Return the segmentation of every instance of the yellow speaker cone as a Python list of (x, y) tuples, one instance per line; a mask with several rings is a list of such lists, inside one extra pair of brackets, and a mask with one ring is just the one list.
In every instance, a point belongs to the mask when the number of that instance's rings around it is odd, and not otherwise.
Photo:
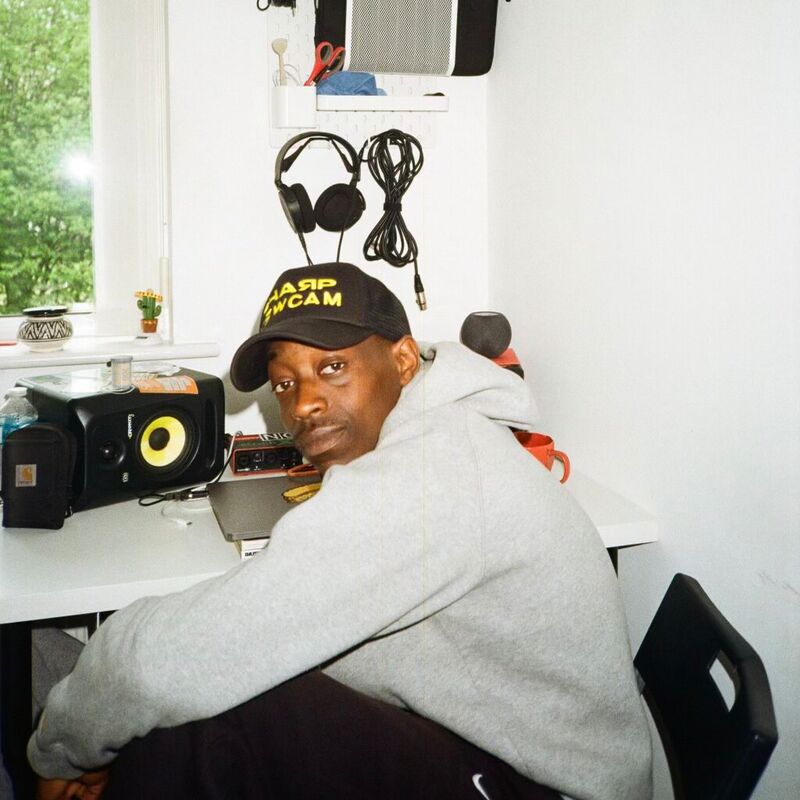
[(154, 419), (143, 430), (140, 441), (140, 453), (145, 463), (158, 468), (168, 467), (176, 462), (183, 454), (187, 441), (187, 436), (184, 424), (173, 416), (162, 416)]

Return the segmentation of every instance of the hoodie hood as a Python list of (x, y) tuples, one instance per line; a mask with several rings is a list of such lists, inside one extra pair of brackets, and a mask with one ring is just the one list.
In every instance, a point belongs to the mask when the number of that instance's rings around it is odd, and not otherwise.
[(402, 391), (401, 400), (387, 418), (382, 435), (421, 413), (454, 403), (503, 425), (530, 431), (538, 417), (536, 404), (528, 385), (519, 376), (456, 342), (441, 342), (435, 344), (419, 343), (422, 361), (417, 375)]

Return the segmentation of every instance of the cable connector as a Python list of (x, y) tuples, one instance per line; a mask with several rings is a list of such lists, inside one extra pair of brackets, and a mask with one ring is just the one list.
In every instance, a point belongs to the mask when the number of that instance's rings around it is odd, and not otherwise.
[(419, 274), (414, 274), (414, 289), (416, 296), (416, 302), (421, 311), (425, 311), (427, 308), (427, 304), (425, 290)]
[(204, 498), (208, 496), (208, 492), (206, 486), (196, 486), (194, 487), (164, 493), (165, 500), (182, 501)]

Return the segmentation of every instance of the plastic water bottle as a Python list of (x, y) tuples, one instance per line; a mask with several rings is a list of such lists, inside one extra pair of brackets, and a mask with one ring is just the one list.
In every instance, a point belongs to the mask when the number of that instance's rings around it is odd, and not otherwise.
[(4, 443), (9, 434), (14, 430), (36, 423), (38, 416), (37, 411), (27, 399), (27, 389), (23, 387), (13, 387), (6, 392), (5, 401), (0, 408), (0, 446)]

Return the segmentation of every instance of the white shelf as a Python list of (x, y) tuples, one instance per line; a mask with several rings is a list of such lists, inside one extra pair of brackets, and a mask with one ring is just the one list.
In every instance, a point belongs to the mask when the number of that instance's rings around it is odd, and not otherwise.
[(448, 110), (449, 104), (449, 97), (436, 95), (409, 96), (387, 95), (383, 96), (365, 95), (317, 95), (316, 100), (317, 111), (386, 112), (444, 112)]
[(333, 112), (361, 113), (366, 112), (395, 112), (399, 113), (418, 112), (446, 112), (449, 106), (449, 97), (441, 95), (318, 95), (314, 86), (279, 86), (271, 88), (271, 125), (276, 128), (316, 128), (318, 113)]
[(0, 370), (48, 367), (55, 366), (106, 363), (111, 356), (123, 353), (132, 355), (135, 361), (184, 359), (214, 357), (220, 354), (219, 344), (213, 343), (163, 343), (156, 345), (144, 345), (136, 342), (133, 337), (82, 337), (76, 336), (66, 343), (62, 350), (51, 352), (33, 352), (20, 344), (0, 348)]

